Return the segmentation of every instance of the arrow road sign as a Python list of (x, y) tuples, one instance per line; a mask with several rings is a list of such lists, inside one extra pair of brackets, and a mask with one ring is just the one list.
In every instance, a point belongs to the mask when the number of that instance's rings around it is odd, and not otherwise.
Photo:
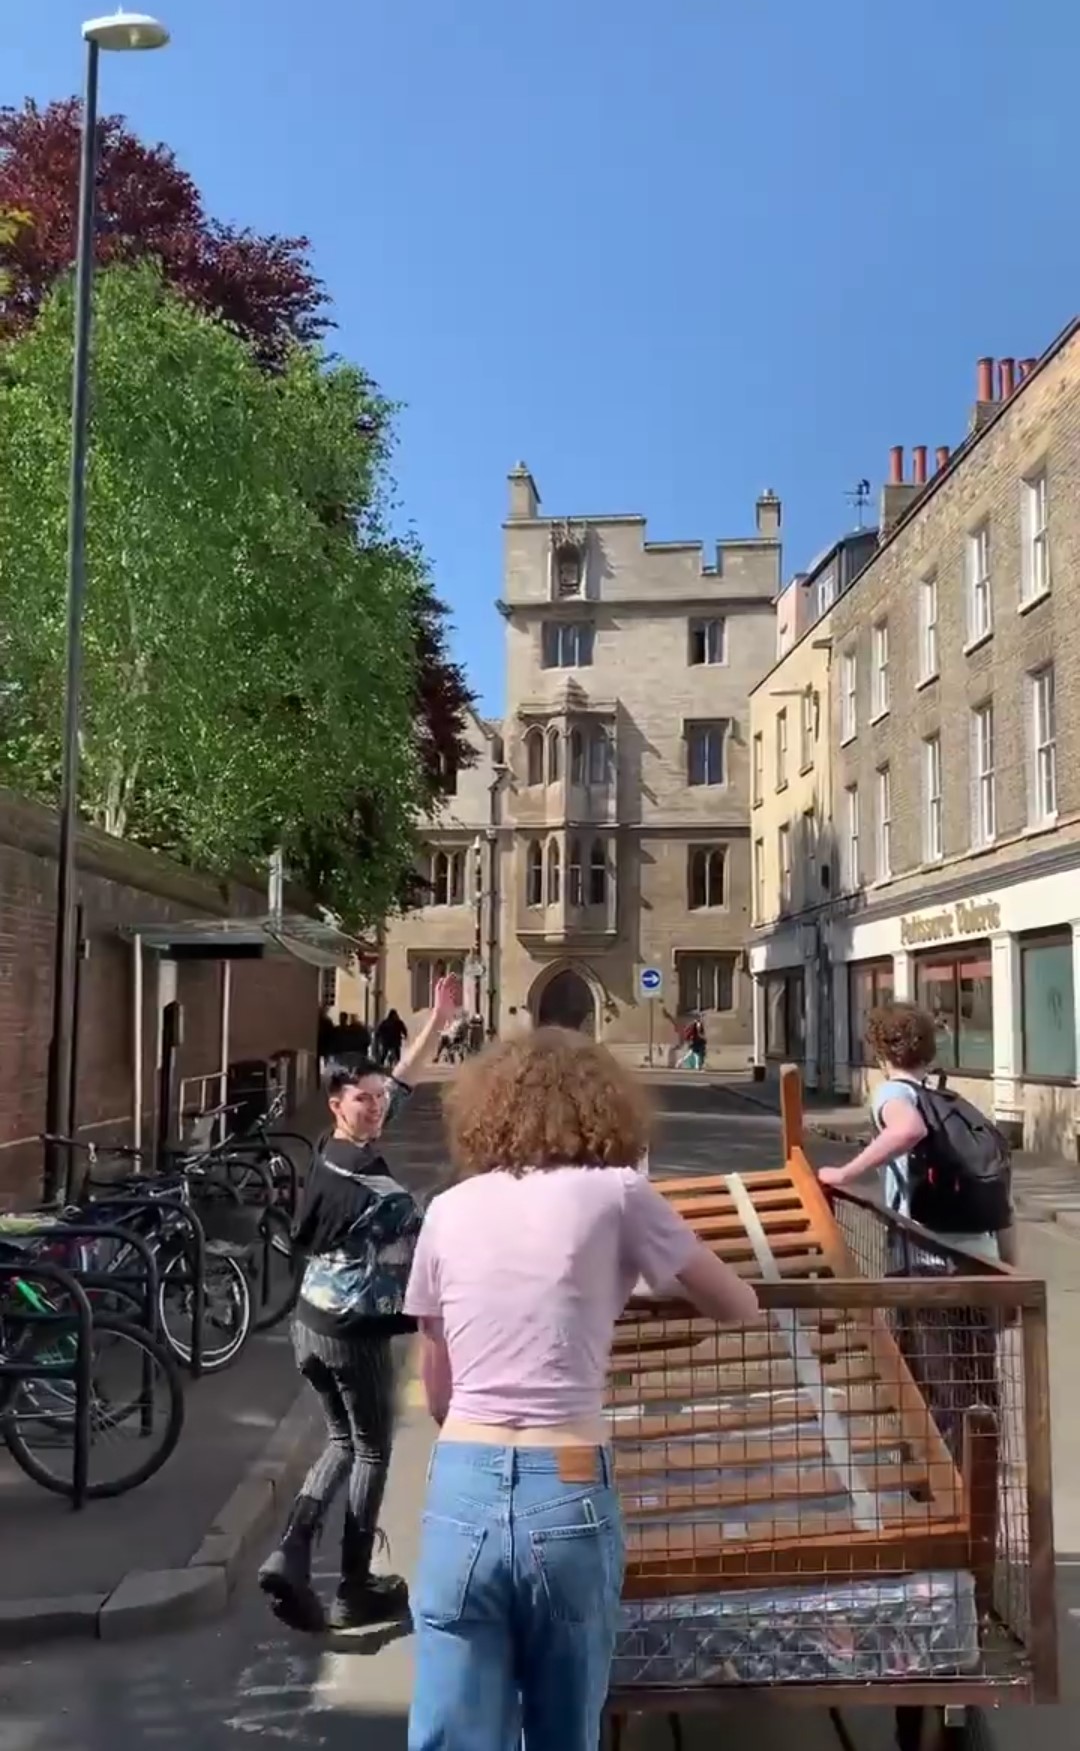
[(661, 970), (655, 967), (644, 967), (639, 970), (639, 987), (642, 994), (648, 997), (655, 997), (662, 991), (663, 977)]

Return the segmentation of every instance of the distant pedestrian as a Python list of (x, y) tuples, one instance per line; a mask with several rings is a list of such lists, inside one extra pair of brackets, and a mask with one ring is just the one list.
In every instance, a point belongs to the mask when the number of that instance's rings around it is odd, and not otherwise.
[(684, 1029), (683, 1038), (686, 1049), (682, 1067), (700, 1071), (705, 1068), (707, 1039), (704, 1026), (700, 1017), (695, 1017)]
[(382, 1066), (392, 1071), (401, 1057), (408, 1034), (408, 1030), (395, 1008), (391, 1009), (378, 1025), (375, 1031), (375, 1054)]
[(448, 1089), (449, 1146), (460, 1180), (432, 1202), (417, 1247), (404, 1307), (420, 1321), (422, 1373), (428, 1404), (441, 1432), (432, 1456), (412, 1609), (416, 1646), (408, 1751), (596, 1751), (619, 1612), (624, 1557), (623, 1534), (602, 1405), (615, 1322), (641, 1277), (658, 1293), (679, 1293), (709, 1319), (736, 1322), (756, 1317), (756, 1293), (707, 1248), (636, 1167), (648, 1150), (649, 1117), (639, 1082), (604, 1049), (578, 1034), (543, 1028), (496, 1044), (465, 1064)]
[(334, 1132), (321, 1146), (308, 1177), (293, 1239), (307, 1260), (292, 1336), (298, 1367), (319, 1398), (327, 1426), (327, 1446), (309, 1472), (292, 1507), (282, 1541), (260, 1570), (259, 1583), (276, 1615), (292, 1628), (315, 1632), (325, 1625), (324, 1611), (311, 1583), (312, 1552), (333, 1497), (347, 1481), (348, 1490), (341, 1550), (340, 1584), (328, 1618), (332, 1627), (343, 1628), (385, 1621), (403, 1614), (409, 1600), (404, 1580), (392, 1575), (373, 1576), (371, 1566), (391, 1449), (395, 1401), (392, 1337), (416, 1327), (403, 1311), (404, 1292), (421, 1214), (411, 1194), (393, 1176), (380, 1148), (381, 1133), (411, 1092), (408, 1079), (431, 1054), (440, 1031), (461, 1004), (457, 980), (442, 979), (430, 1017), (393, 1077), (369, 1059), (350, 1066), (330, 1064), (325, 1080)]

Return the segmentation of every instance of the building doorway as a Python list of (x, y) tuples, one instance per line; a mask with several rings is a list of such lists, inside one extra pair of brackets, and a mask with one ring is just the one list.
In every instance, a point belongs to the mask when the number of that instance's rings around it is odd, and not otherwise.
[(573, 969), (564, 969), (549, 980), (540, 993), (536, 1008), (537, 1026), (555, 1026), (583, 1032), (594, 1038), (596, 1033), (596, 1007), (594, 995), (587, 981)]

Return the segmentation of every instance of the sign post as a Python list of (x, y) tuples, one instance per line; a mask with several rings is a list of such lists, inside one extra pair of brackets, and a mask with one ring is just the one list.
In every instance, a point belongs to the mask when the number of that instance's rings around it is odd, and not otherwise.
[(645, 966), (639, 969), (638, 980), (639, 994), (648, 1001), (648, 1065), (652, 1068), (654, 1060), (655, 1016), (655, 1002), (657, 997), (661, 995), (663, 986), (663, 975), (659, 967)]

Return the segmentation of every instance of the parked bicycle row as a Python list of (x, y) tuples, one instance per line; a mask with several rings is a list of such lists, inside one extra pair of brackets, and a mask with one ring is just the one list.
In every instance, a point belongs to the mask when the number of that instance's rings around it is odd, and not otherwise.
[(0, 1218), (0, 1434), (17, 1464), (37, 1483), (77, 1500), (119, 1494), (138, 1486), (165, 1464), (181, 1436), (184, 1406), (182, 1370), (196, 1377), (234, 1364), (253, 1332), (270, 1330), (286, 1318), (295, 1304), (299, 1281), (289, 1236), (307, 1140), (271, 1131), (284, 1105), (280, 1097), (245, 1132), (231, 1132), (237, 1107), (222, 1107), (200, 1117), (200, 1139), (167, 1154), (148, 1172), (139, 1149), (43, 1136), (45, 1147), (67, 1151), (69, 1196), (62, 1206)]

